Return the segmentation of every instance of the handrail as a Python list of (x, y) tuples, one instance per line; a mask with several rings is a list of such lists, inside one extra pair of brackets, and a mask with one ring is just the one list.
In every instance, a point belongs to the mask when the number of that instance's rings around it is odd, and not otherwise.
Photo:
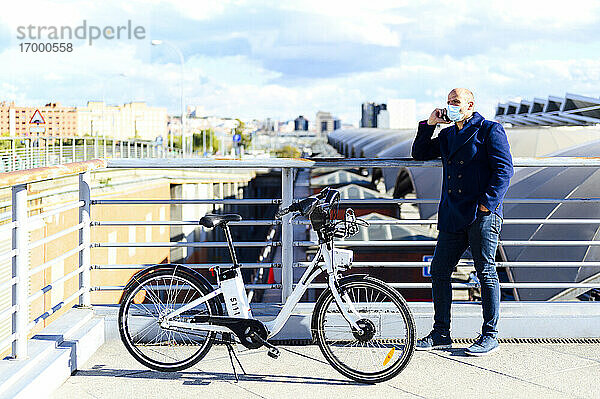
[[(154, 226), (200, 226), (197, 220), (90, 220), (91, 206), (100, 205), (235, 205), (254, 206), (290, 204), (294, 201), (293, 188), (295, 170), (306, 168), (340, 169), (354, 167), (369, 168), (440, 167), (440, 161), (416, 161), (408, 158), (386, 159), (199, 159), (147, 159), (111, 158), (94, 160), (0, 174), (0, 187), (12, 186), (14, 199), (3, 206), (11, 206), (13, 210), (2, 215), (14, 217), (0, 227), (3, 233), (13, 230), (13, 249), (1, 254), (1, 258), (13, 259), (18, 271), (0, 284), (0, 289), (13, 287), (17, 305), (0, 310), (1, 318), (14, 317), (21, 323), (2, 344), (13, 343), (21, 346), (21, 351), (13, 349), (14, 356), (23, 357), (26, 353), (22, 346), (31, 328), (78, 297), (82, 306), (90, 305), (89, 294), (93, 291), (115, 291), (124, 289), (121, 285), (106, 285), (94, 286), (90, 285), (90, 270), (138, 270), (149, 264), (116, 264), (116, 258), (109, 257), (103, 264), (91, 264), (90, 248), (227, 248), (227, 241), (192, 241), (166, 242), (162, 236), (155, 243), (149, 237), (147, 242), (92, 242), (90, 232), (91, 227), (119, 227), (145, 226), (147, 232)], [(188, 168), (267, 169), (282, 169), (282, 198), (112, 199), (106, 198), (91, 199), (90, 172), (108, 168), (159, 169)], [(251, 290), (281, 289), (283, 301), (293, 288), (293, 267), (304, 267), (308, 262), (294, 261), (294, 247), (314, 247), (317, 243), (312, 240), (294, 240), (293, 230), (296, 225), (306, 225), (309, 221), (286, 218), (282, 220), (264, 219), (248, 219), (238, 222), (231, 222), (231, 226), (280, 226), (281, 238), (275, 237), (275, 227), (264, 241), (237, 241), (236, 246), (264, 248), (258, 262), (241, 264), (244, 269), (277, 269), (277, 282), (263, 284), (259, 278), (246, 286)], [(79, 174), (79, 199), (32, 216), (27, 203), (38, 194), (27, 197), (27, 185), (31, 183)], [(41, 297), (55, 286), (80, 276), (80, 281), (77, 291), (37, 316), (30, 322), (28, 307), (29, 302)], [(60, 231), (33, 241), (26, 235), (32, 223), (78, 207), (79, 220)], [(514, 167), (600, 167), (600, 157), (552, 157), (548, 158), (514, 158)], [(79, 240), (73, 248), (64, 248), (54, 258), (34, 267), (29, 264), (28, 250), (79, 231)], [(28, 286), (30, 277), (76, 254), (80, 259), (75, 269), (53, 277), (54, 281), (30, 294)], [(600, 287), (595, 278), (579, 282), (502, 282), (501, 288), (551, 288), (587, 290)], [(511, 218), (504, 220), (504, 224), (543, 225), (600, 225), (600, 218), (579, 218)], [(433, 247), (436, 243), (433, 236), (426, 240), (388, 240), (384, 241), (340, 240), (336, 243), (341, 247), (365, 246), (382, 247), (406, 246)], [(600, 262), (569, 261), (547, 262), (497, 261), (497, 267), (574, 268), (600, 267)], [(503, 246), (553, 246), (557, 247), (580, 246), (600, 246), (600, 240), (555, 240), (505, 240), (498, 243)], [(432, 204), (440, 202), (437, 198), (384, 198), (380, 199), (344, 199), (341, 204)], [(600, 203), (600, 196), (583, 198), (505, 198), (505, 203), (555, 204), (566, 203)], [(381, 262), (357, 262), (352, 265), (358, 268), (363, 267), (402, 268), (431, 266), (429, 261)], [(431, 226), (437, 224), (436, 219), (403, 219), (399, 220), (372, 220), (371, 225), (418, 225)], [(430, 282), (392, 282), (391, 286), (399, 288), (431, 288)], [(217, 265), (228, 268), (229, 263), (185, 264), (194, 269), (204, 269)], [(454, 288), (474, 288), (479, 286), (477, 282), (453, 283)], [(273, 262), (271, 258), (276, 249), (281, 251), (281, 263)], [(472, 261), (462, 259), (458, 266), (472, 266)], [(325, 287), (321, 283), (310, 287)]]
[(106, 160), (102, 159), (94, 159), (87, 161), (70, 163), (59, 165), (9, 172), (0, 173), (0, 188), (5, 187), (52, 179), (72, 175), (103, 168), (107, 166)]

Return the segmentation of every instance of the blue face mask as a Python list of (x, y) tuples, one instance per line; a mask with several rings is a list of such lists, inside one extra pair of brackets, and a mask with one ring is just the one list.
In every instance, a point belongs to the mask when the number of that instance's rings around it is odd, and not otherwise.
[(460, 106), (452, 105), (447, 105), (446, 109), (447, 111), (447, 115), (450, 120), (454, 122), (460, 121), (461, 120), (463, 116), (461, 112), (460, 111)]

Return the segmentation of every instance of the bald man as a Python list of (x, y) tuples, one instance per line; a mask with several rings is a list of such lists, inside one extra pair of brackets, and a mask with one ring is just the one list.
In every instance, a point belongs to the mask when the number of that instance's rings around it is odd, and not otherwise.
[[(503, 218), (503, 200), (513, 173), (512, 157), (504, 129), (499, 123), (485, 120), (475, 109), (475, 100), (472, 92), (464, 88), (457, 88), (449, 92), (446, 109), (435, 109), (427, 120), (420, 121), (412, 149), (412, 157), (417, 160), (429, 160), (441, 157), (443, 168), (441, 197), (438, 212), (438, 239), (431, 265), (432, 291), (434, 306), (434, 324), (431, 333), (417, 342), (417, 350), (424, 350), (452, 348), (450, 333), (450, 312), (452, 299), (451, 274), (467, 248), (471, 251), (477, 276), (481, 285), (482, 307), (484, 320), (481, 333), (474, 344), (465, 350), (467, 355), (483, 356), (498, 350), (497, 323), (499, 318), (500, 290), (495, 261), (496, 251)], [(437, 124), (453, 124), (441, 130), (436, 138), (432, 137)]]

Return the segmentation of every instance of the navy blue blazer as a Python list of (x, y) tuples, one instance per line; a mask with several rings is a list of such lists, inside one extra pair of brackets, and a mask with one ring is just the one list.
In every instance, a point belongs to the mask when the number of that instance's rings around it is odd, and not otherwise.
[(486, 120), (476, 111), (460, 132), (455, 124), (440, 131), (437, 137), (432, 139), (435, 128), (424, 121), (419, 123), (417, 134), (412, 147), (412, 157), (417, 160), (429, 160), (441, 157), (443, 166), (442, 190), (438, 213), (438, 230), (449, 232), (461, 232), (476, 220), (478, 204), (482, 204), (488, 209), (503, 217), (503, 199), (508, 189), (510, 179), (513, 175), (513, 167), (509, 144), (504, 129), (499, 123)]

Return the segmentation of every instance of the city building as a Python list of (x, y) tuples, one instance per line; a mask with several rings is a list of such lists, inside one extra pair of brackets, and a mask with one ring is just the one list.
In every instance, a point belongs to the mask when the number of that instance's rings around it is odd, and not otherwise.
[(294, 130), (297, 131), (308, 131), (308, 127), (309, 123), (307, 119), (304, 116), (300, 115), (299, 117), (294, 120)]
[(114, 137), (120, 139), (138, 138), (148, 140), (154, 140), (158, 137), (166, 138), (168, 117), (166, 108), (149, 106), (144, 102), (133, 102), (115, 106), (108, 106), (102, 101), (89, 101), (85, 107), (77, 107), (78, 135)]
[(415, 128), (417, 123), (416, 118), (416, 99), (390, 99), (387, 103), (387, 111), (389, 114), (389, 125), (386, 127), (393, 129), (408, 129)]
[[(78, 122), (76, 107), (66, 107), (57, 102), (47, 104), (42, 107), (18, 106), (13, 102), (0, 102), (0, 134), (7, 134), (11, 136), (75, 136), (78, 132)], [(37, 125), (29, 123), (37, 109), (39, 110), (45, 123)], [(30, 127), (36, 128), (34, 133), (30, 131)], [(42, 127), (44, 131), (40, 131)]]
[(315, 124), (315, 129), (317, 133), (324, 133), (331, 132), (341, 127), (341, 120), (333, 116), (328, 112), (318, 111), (316, 115)]
[(380, 112), (387, 109), (387, 104), (377, 104), (372, 102), (362, 103), (361, 112), (361, 123), (360, 127), (374, 128), (378, 128), (378, 116)]

